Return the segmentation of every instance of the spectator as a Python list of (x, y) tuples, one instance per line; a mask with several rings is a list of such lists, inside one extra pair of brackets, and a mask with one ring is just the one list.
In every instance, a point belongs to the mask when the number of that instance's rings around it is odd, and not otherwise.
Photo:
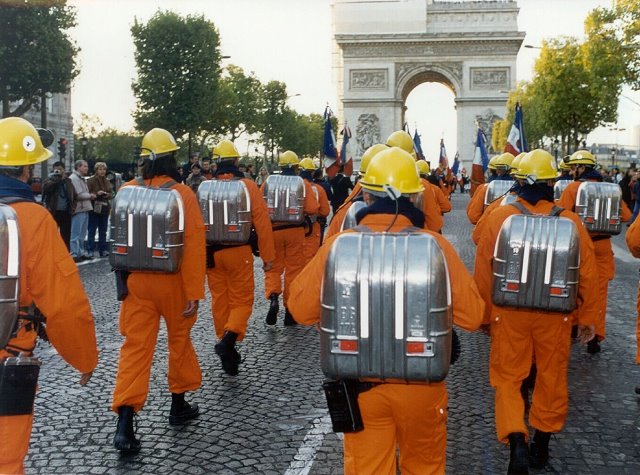
[(89, 168), (87, 162), (83, 160), (77, 160), (74, 165), (74, 172), (71, 174), (70, 179), (76, 192), (76, 205), (72, 216), (71, 225), (70, 250), (75, 262), (79, 262), (93, 259), (87, 253), (84, 247), (84, 241), (87, 235), (89, 217), (89, 213), (92, 209), (91, 201), (95, 199), (96, 195), (89, 192), (85, 178)]
[(205, 157), (202, 161), (202, 168), (201, 173), (203, 177), (207, 180), (211, 180), (214, 176), (215, 168), (212, 167), (211, 158), (207, 157)]
[(196, 194), (200, 184), (205, 181), (205, 177), (201, 173), (201, 165), (196, 161), (191, 167), (191, 172), (187, 178), (185, 182), (187, 186), (189, 186)]
[(102, 162), (97, 162), (94, 167), (94, 175), (87, 180), (89, 192), (97, 197), (92, 201), (93, 208), (89, 215), (87, 246), (87, 251), (91, 257), (95, 250), (95, 239), (96, 229), (98, 232), (98, 251), (100, 257), (108, 257), (108, 247), (106, 239), (110, 208), (110, 200), (113, 196), (113, 189), (112, 185), (106, 177), (107, 169), (106, 163)]
[(633, 169), (627, 169), (619, 184), (621, 188), (623, 201), (625, 202), (630, 209), (634, 209), (634, 205), (633, 201), (631, 197), (631, 182), (634, 171)]
[(627, 225), (631, 225), (635, 220), (637, 216), (640, 212), (640, 183), (639, 176), (640, 172), (636, 171), (635, 178), (632, 187), (632, 193), (635, 201), (634, 205), (633, 212), (631, 219)]
[(45, 180), (43, 184), (43, 202), (45, 206), (51, 213), (59, 228), (60, 234), (68, 250), (70, 250), (71, 220), (73, 212), (75, 208), (75, 189), (70, 179), (66, 176), (64, 162), (58, 161), (52, 165), (52, 171)]
[(183, 178), (183, 180), (186, 184), (186, 180), (192, 171), (191, 168), (192, 167), (194, 163), (199, 163), (199, 153), (192, 153), (190, 156), (189, 161), (181, 167), (181, 175)]
[(267, 168), (264, 166), (262, 166), (257, 177), (255, 181), (258, 186), (262, 186), (266, 180), (269, 175)]
[(254, 182), (256, 178), (256, 176), (254, 172), (254, 165), (252, 164), (248, 164), (246, 168), (246, 171), (245, 176), (246, 174), (250, 175), (246, 178), (251, 178)]
[(350, 191), (353, 187), (350, 177), (347, 177), (343, 174), (344, 170), (344, 166), (341, 166), (336, 176), (329, 180), (332, 190), (333, 195), (332, 197), (331, 204), (334, 214), (338, 208), (339, 208), (349, 195)]

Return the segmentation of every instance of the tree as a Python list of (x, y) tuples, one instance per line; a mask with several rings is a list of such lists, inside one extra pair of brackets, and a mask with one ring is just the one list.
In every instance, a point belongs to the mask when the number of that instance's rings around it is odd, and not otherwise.
[(541, 147), (545, 133), (545, 129), (546, 125), (540, 123), (539, 111), (536, 100), (532, 96), (529, 90), (530, 83), (524, 82), (517, 83), (516, 89), (510, 92), (506, 105), (507, 113), (505, 118), (494, 123), (492, 138), (492, 146), (495, 151), (499, 152), (504, 150), (511, 128), (514, 122), (516, 102), (521, 104), (523, 111), (523, 115), (525, 135), (530, 149)]
[(136, 50), (135, 57), (139, 77), (133, 82), (133, 91), (138, 103), (134, 116), (138, 130), (145, 131), (155, 127), (161, 127), (168, 130), (178, 138), (186, 134), (197, 134), (206, 122), (215, 106), (220, 70), (219, 34), (214, 25), (202, 16), (188, 16), (184, 18), (172, 12), (162, 12), (158, 11), (145, 26), (136, 20), (131, 29)]
[(324, 121), (322, 115), (318, 114), (302, 115), (291, 110), (287, 110), (288, 115), (282, 141), (281, 148), (285, 150), (293, 150), (301, 156), (310, 156), (314, 157), (319, 155), (322, 149), (324, 132)]
[(142, 138), (140, 135), (122, 132), (112, 128), (108, 128), (98, 134), (95, 140), (95, 153), (97, 158), (110, 164), (132, 164), (134, 161), (134, 149), (141, 144)]
[[(34, 6), (3, 6), (0, 10), (0, 96), (2, 103), (2, 116), (21, 116), (46, 93), (64, 93), (68, 91), (71, 83), (78, 73), (75, 57), (79, 50), (69, 37), (66, 31), (76, 25), (74, 9), (66, 5), (66, 0), (33, 1)], [(14, 110), (10, 110), (10, 102), (19, 102)]]
[(262, 91), (262, 84), (253, 72), (248, 75), (238, 66), (231, 65), (226, 68), (226, 72), (220, 81), (215, 113), (211, 115), (209, 130), (213, 133), (223, 135), (233, 141), (244, 133), (252, 134), (258, 131), (260, 124), (260, 112), (255, 104), (259, 104)]
[(286, 105), (287, 96), (286, 85), (281, 82), (273, 80), (266, 84), (263, 88), (261, 96), (260, 113), (259, 120), (261, 136), (261, 143), (263, 143), (270, 155), (272, 163), (277, 148), (281, 148), (287, 126), (291, 124), (291, 116)]

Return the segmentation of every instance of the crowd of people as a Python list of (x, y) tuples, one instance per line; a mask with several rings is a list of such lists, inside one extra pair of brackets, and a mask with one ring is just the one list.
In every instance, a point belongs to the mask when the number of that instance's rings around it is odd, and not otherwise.
[[(401, 473), (445, 473), (448, 393), (443, 378), (459, 353), (459, 341), (451, 322), (462, 331), (482, 330), (490, 337), (490, 382), (495, 391), (496, 437), (510, 448), (507, 473), (528, 473), (529, 467), (542, 468), (548, 462), (550, 436), (563, 430), (569, 405), (567, 374), (572, 338), (586, 345), (588, 353), (597, 353), (606, 336), (606, 293), (614, 268), (610, 230), (581, 219), (577, 195), (580, 189), (624, 195), (624, 187), (640, 196), (631, 176), (619, 191), (599, 187), (609, 179), (598, 171), (596, 158), (586, 150), (577, 151), (561, 163), (570, 179), (558, 199), (555, 195), (559, 173), (554, 157), (542, 149), (514, 156), (507, 153), (492, 158), (487, 183), (474, 189), (467, 210), (477, 248), (474, 274), (469, 273), (452, 244), (441, 235), (446, 213), (451, 211), (450, 193), (466, 184), (447, 170), (432, 170), (430, 163), (416, 156), (412, 138), (401, 130), (365, 151), (355, 183), (341, 171), (328, 179), (312, 159), (289, 150), (278, 155), (279, 176), (245, 167), (233, 142), (224, 139), (213, 147), (210, 160), (194, 157), (180, 168), (176, 158), (179, 147), (169, 131), (157, 128), (144, 134), (136, 177), (122, 186), (149, 189), (179, 199), (181, 218), (168, 234), (180, 232), (179, 253), (153, 243), (149, 256), (161, 256), (174, 266), (168, 271), (120, 260), (115, 266), (119, 285), (119, 328), (123, 337), (111, 406), (118, 417), (113, 444), (121, 453), (136, 454), (142, 448), (133, 421), (145, 405), (161, 318), (166, 322), (168, 349), (167, 384), (172, 397), (167, 423), (179, 426), (200, 415), (200, 407), (185, 396), (201, 387), (202, 373), (190, 334), (208, 286), (221, 369), (230, 376), (239, 375), (242, 359), (237, 346), (244, 339), (254, 307), (255, 280), (254, 256), (259, 256), (264, 274), (265, 325), (276, 325), (284, 307), (284, 326), (320, 324), (323, 369), (357, 405), (350, 427), (344, 427), (344, 471), (348, 474)], [(107, 247), (107, 225), (115, 190), (106, 177), (106, 164), (98, 162), (90, 179), (86, 161), (77, 160), (69, 177), (59, 161), (43, 185), (43, 207), (36, 202), (27, 184), (35, 164), (51, 157), (33, 126), (21, 118), (0, 119), (0, 201), (6, 219), (15, 219), (20, 230), (19, 313), (0, 355), (5, 360), (32, 358), (41, 322), (35, 315), (46, 315), (46, 334), (63, 358), (82, 373), (80, 384), (87, 384), (97, 363), (98, 351), (90, 306), (74, 262), (126, 251)], [(532, 273), (550, 265), (556, 239), (570, 239), (575, 265), (564, 268), (564, 279), (526, 278), (528, 270), (515, 260), (518, 277), (501, 281), (494, 268), (498, 252), (507, 248), (515, 257), (536, 248), (530, 243), (548, 232), (534, 226), (549, 219), (567, 231), (560, 236), (544, 235), (546, 256)], [(31, 397), (31, 406), (0, 413), (0, 473), (21, 473), (29, 445), (34, 385), (15, 398)], [(366, 375), (347, 363), (372, 351), (369, 338), (400, 348), (383, 356), (389, 367), (408, 367), (408, 361), (431, 359), (444, 371), (437, 378), (430, 373), (388, 375), (388, 368)], [(196, 192), (205, 180), (225, 187), (224, 221), (212, 222), (213, 208), (202, 211)], [(390, 251), (402, 246), (429, 246), (418, 266), (432, 273), (428, 276), (403, 271), (409, 264)], [(421, 322), (436, 320), (435, 310), (445, 313), (445, 330), (436, 337), (420, 329)], [(250, 228), (242, 228), (227, 206), (233, 195), (251, 204), (241, 210)], [(607, 226), (630, 222), (633, 215), (623, 198)], [(640, 223), (636, 221), (626, 235), (632, 254), (640, 256)], [(526, 225), (534, 229), (516, 250), (510, 231)], [(167, 216), (174, 212), (156, 200), (141, 222), (150, 222), (155, 211)], [(328, 272), (337, 266), (335, 255), (347, 255), (348, 273)], [(326, 299), (348, 299), (356, 295), (357, 306), (328, 304)], [(330, 414), (334, 414), (336, 392), (327, 388)], [(386, 259), (372, 259), (372, 249), (381, 249)], [(224, 237), (211, 238), (213, 226), (223, 230)], [(372, 285), (381, 285), (379, 296), (369, 292)], [(531, 285), (545, 292), (524, 292)], [(123, 219), (110, 226), (131, 225)]]

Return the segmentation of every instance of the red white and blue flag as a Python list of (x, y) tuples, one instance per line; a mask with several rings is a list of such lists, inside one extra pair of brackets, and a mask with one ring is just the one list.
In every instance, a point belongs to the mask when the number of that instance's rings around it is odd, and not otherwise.
[(345, 122), (344, 127), (340, 133), (342, 137), (342, 143), (340, 152), (339, 157), (339, 161), (344, 167), (344, 175), (348, 177), (353, 173), (353, 162), (352, 157), (349, 152), (349, 142), (352, 136), (351, 130)]
[(446, 152), (446, 150), (443, 139), (441, 139), (440, 146), (439, 166), (443, 172), (447, 172), (446, 171), (449, 167), (448, 160)]
[(339, 155), (336, 146), (336, 142), (335, 135), (332, 128), (331, 119), (333, 115), (331, 109), (327, 106), (324, 113), (324, 139), (323, 144), (324, 166), (326, 172), (329, 177), (334, 177), (337, 173), (340, 167)]
[(417, 128), (414, 133), (413, 141), (414, 145), (414, 149), (416, 153), (418, 161), (419, 160), (426, 160), (424, 153), (421, 146), (421, 140), (417, 130)]
[(453, 175), (457, 175), (459, 168), (460, 163), (459, 158), (459, 153), (457, 152), (454, 158), (454, 162), (451, 168), (451, 172)]
[(471, 177), (471, 183), (470, 194), (472, 195), (478, 185), (485, 183), (485, 173), (488, 168), (489, 159), (486, 145), (487, 139), (485, 134), (479, 126), (477, 132), (476, 146), (472, 164)]
[(504, 152), (508, 152), (515, 156), (523, 152), (528, 152), (528, 147), (525, 136), (522, 109), (519, 103), (516, 103), (514, 122), (511, 128), (506, 144), (504, 148)]

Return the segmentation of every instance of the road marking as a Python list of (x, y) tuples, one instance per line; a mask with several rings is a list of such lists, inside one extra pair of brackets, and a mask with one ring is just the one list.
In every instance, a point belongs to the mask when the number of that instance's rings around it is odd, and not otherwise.
[(627, 263), (636, 263), (640, 260), (634, 257), (625, 249), (619, 246), (612, 242), (612, 247), (615, 257), (620, 260)]
[(314, 420), (312, 426), (307, 433), (302, 444), (291, 462), (289, 467), (283, 475), (307, 475), (310, 471), (316, 456), (318, 448), (322, 446), (326, 434), (332, 431), (331, 417), (327, 414)]

